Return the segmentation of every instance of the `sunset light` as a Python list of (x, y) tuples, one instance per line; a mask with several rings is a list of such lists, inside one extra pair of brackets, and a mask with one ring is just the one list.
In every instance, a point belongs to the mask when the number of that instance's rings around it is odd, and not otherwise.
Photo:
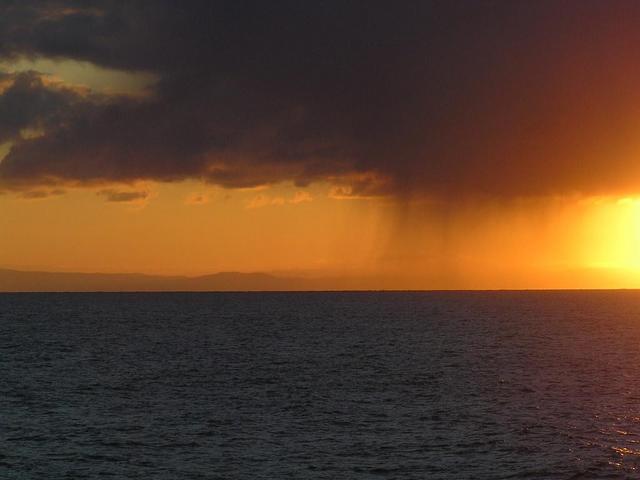
[[(223, 272), (262, 273), (290, 279), (290, 288), (333, 289), (473, 289), (618, 288), (639, 286), (638, 205), (640, 167), (636, 161), (640, 71), (632, 45), (640, 38), (634, 21), (637, 8), (608, 8), (594, 1), (581, 5), (578, 18), (572, 1), (557, 7), (529, 5), (442, 7), (432, 4), (398, 7), (397, 35), (385, 29), (386, 6), (369, 6), (372, 23), (362, 22), (358, 7), (330, 9), (253, 6), (238, 16), (219, 5), (170, 12), (137, 4), (113, 10), (103, 5), (65, 7), (55, 2), (21, 6), (8, 3), (4, 18), (18, 17), (25, 27), (5, 29), (0, 61), (0, 227), (9, 234), (0, 237), (0, 269), (36, 272), (127, 273), (189, 277)], [(209, 36), (253, 15), (262, 19), (256, 31), (238, 27), (223, 49)], [(195, 33), (190, 26), (202, 13), (209, 23)], [(72, 25), (93, 25), (85, 31)]]
[(591, 219), (588, 235), (593, 239), (588, 252), (587, 266), (596, 268), (629, 270), (638, 275), (638, 279), (640, 283), (640, 199), (636, 197), (625, 197), (612, 201), (595, 201), (596, 206), (593, 218)]
[(315, 480), (593, 480), (640, 479), (640, 195), (640, 0), (0, 0), (0, 479)]

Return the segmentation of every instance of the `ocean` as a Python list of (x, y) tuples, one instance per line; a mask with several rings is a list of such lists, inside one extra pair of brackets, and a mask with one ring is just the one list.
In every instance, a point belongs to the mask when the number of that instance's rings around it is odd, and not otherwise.
[(96, 478), (157, 479), (563, 479), (640, 478), (640, 292), (632, 291), (530, 292), (195, 293), (0, 294), (0, 479), (73, 479)]

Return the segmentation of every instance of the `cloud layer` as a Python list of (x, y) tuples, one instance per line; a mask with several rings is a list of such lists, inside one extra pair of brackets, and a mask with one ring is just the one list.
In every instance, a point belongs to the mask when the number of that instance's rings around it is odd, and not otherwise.
[(79, 60), (122, 71), (152, 73), (160, 79), (147, 99), (93, 93), (52, 81), (38, 72), (0, 73), (0, 141), (14, 144), (0, 165), (0, 189), (21, 189), (148, 180), (175, 181), (192, 178), (232, 188), (290, 181), (301, 187), (317, 180), (334, 183), (342, 196), (410, 195), (463, 196), (517, 196), (640, 191), (640, 164), (634, 160), (640, 149), (637, 133), (640, 105), (640, 61), (636, 52), (640, 39), (640, 3), (620, 1), (461, 2), (221, 1), (15, 1), (0, 5), (0, 59), (9, 60), (25, 57)]

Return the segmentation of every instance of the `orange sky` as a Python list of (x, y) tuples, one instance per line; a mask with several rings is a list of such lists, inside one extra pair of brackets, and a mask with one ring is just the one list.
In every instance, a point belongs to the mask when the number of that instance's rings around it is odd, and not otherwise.
[[(220, 271), (271, 272), (282, 275), (321, 277), (350, 280), (349, 285), (364, 288), (640, 288), (640, 182), (638, 166), (640, 110), (636, 86), (640, 71), (630, 42), (638, 31), (624, 13), (589, 2), (580, 21), (572, 22), (572, 9), (540, 7), (538, 18), (525, 11), (532, 6), (443, 11), (458, 30), (443, 29), (431, 20), (429, 38), (417, 23), (410, 33), (427, 46), (435, 40), (448, 57), (435, 74), (409, 54), (390, 70), (378, 62), (352, 64), (362, 58), (359, 49), (316, 85), (296, 63), (254, 82), (241, 76), (256, 63), (242, 64), (237, 85), (227, 78), (210, 91), (186, 75), (188, 89), (167, 74), (177, 64), (146, 64), (148, 52), (112, 54), (36, 52), (26, 39), (15, 38), (18, 51), (0, 57), (0, 140), (0, 218), (0, 267), (30, 270), (201, 275)], [(58, 14), (36, 6), (30, 11), (36, 26), (82, 13), (71, 9)], [(184, 60), (199, 75), (216, 75), (217, 71), (201, 71), (199, 58)], [(134, 22), (148, 19), (133, 7), (122, 11)], [(335, 46), (310, 38), (310, 45), (333, 54)], [(21, 127), (10, 123), (24, 111), (35, 115)], [(218, 143), (238, 141), (237, 148), (217, 151)], [(176, 142), (161, 143), (182, 122)], [(304, 102), (330, 87), (334, 89), (319, 101)], [(117, 31), (114, 49), (131, 39)], [(324, 74), (324, 56), (309, 65)], [(189, 96), (192, 85), (209, 105)], [(14, 107), (12, 94), (26, 103), (24, 109)], [(191, 136), (219, 108), (223, 112)], [(103, 138), (117, 129), (113, 146)], [(151, 22), (148, 33), (164, 39)], [(481, 41), (480, 57), (469, 47)], [(100, 9), (83, 13), (103, 18)], [(353, 35), (389, 34), (368, 30)], [(332, 84), (334, 71), (345, 76)], [(85, 117), (95, 123), (83, 131)], [(421, 75), (433, 83), (420, 86)], [(468, 79), (465, 67), (477, 75)], [(284, 60), (271, 50), (275, 62)]]
[(0, 229), (7, 234), (0, 239), (0, 266), (32, 270), (99, 272), (135, 272), (196, 275), (220, 271), (266, 271), (292, 276), (375, 278), (364, 283), (385, 288), (479, 288), (632, 287), (640, 284), (640, 200), (614, 197), (578, 198), (462, 205), (448, 213), (439, 205), (425, 201), (403, 206), (390, 198), (332, 199), (329, 185), (318, 185), (303, 189), (285, 185), (262, 189), (228, 190), (192, 182), (172, 184), (147, 183), (136, 186), (136, 191), (144, 190), (148, 197), (127, 202), (108, 202), (98, 188), (79, 188), (45, 198), (25, 198), (11, 193), (0, 197)]
[[(494, 201), (475, 199), (447, 206), (434, 200), (403, 199), (381, 196), (354, 198), (340, 195), (341, 189), (327, 183), (300, 188), (288, 183), (245, 189), (226, 189), (195, 181), (164, 183), (149, 181), (130, 184), (110, 184), (80, 187), (63, 187), (61, 193), (45, 189), (0, 195), (0, 230), (7, 233), (0, 238), (0, 266), (31, 270), (97, 272), (132, 272), (197, 275), (220, 271), (273, 272), (285, 275), (365, 279), (361, 284), (383, 288), (607, 288), (640, 286), (640, 200), (617, 195), (592, 197), (578, 196)], [(23, 60), (12, 68), (47, 70), (57, 80), (94, 89), (111, 88), (132, 95), (143, 95), (146, 78), (116, 74), (73, 62), (29, 62)], [(141, 194), (136, 198), (109, 201), (108, 192)]]

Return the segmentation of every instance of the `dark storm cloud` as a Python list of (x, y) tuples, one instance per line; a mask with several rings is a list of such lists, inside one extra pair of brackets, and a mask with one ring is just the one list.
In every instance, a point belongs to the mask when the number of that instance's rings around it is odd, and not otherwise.
[[(528, 195), (633, 190), (640, 186), (640, 168), (633, 161), (640, 96), (640, 62), (635, 54), (640, 36), (640, 4), (625, 1), (503, 2), (179, 1), (7, 1), (0, 6), (0, 55), (10, 59), (22, 56), (76, 59), (111, 68), (154, 73), (160, 79), (151, 98), (144, 100), (90, 96), (43, 83), (35, 73), (11, 81), (0, 97), (0, 141), (13, 140), (14, 146), (0, 166), (0, 181), (11, 188), (56, 183), (92, 183), (146, 179), (169, 181), (194, 178), (230, 187), (244, 187), (286, 180), (301, 185), (320, 180), (334, 181), (343, 194), (370, 196), (382, 193), (456, 195)], [(43, 134), (36, 138), (20, 136), (25, 128), (38, 128)]]
[(0, 95), (0, 143), (16, 138), (23, 129), (54, 129), (63, 123), (68, 114), (86, 102), (78, 93), (66, 88), (46, 86), (41, 76), (35, 72), (27, 72), (16, 74), (0, 74), (0, 90), (4, 82), (6, 86)]

